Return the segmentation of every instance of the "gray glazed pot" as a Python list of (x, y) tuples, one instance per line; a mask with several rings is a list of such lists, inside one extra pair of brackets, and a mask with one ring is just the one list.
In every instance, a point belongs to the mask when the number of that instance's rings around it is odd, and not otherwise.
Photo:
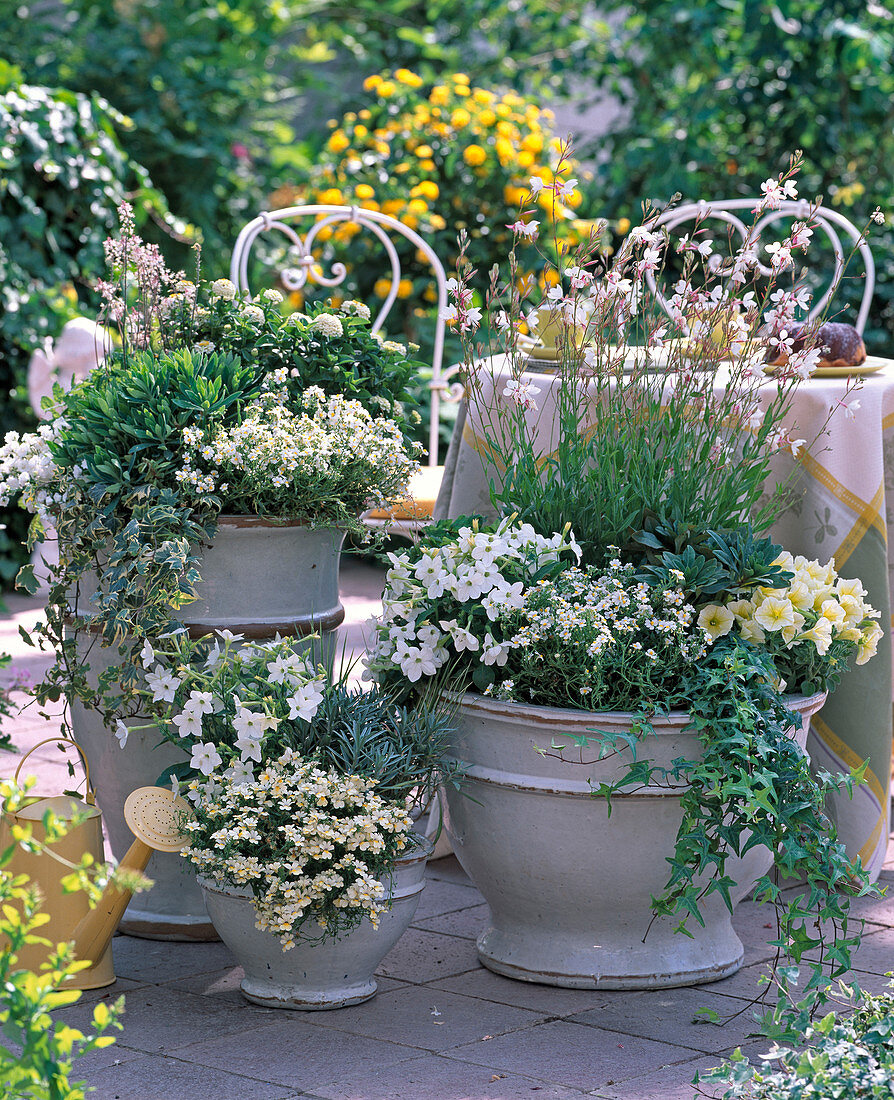
[[(199, 598), (176, 613), (195, 638), (226, 628), (249, 639), (271, 639), (278, 633), (299, 639), (317, 629), (323, 635), (316, 658), (331, 660), (335, 646), (336, 631), (345, 616), (338, 594), (339, 561), (344, 531), (328, 528), (311, 529), (293, 522), (277, 524), (261, 518), (222, 516), (212, 545), (201, 554)], [(124, 750), (98, 714), (76, 703), (71, 714), (75, 737), (87, 755), (108, 834), (112, 859), (120, 860), (134, 839), (123, 816), (124, 799), (136, 787), (154, 784), (166, 767), (188, 758), (173, 745), (161, 742), (161, 734), (153, 730), (131, 732)], [(179, 940), (218, 939), (193, 872), (178, 854), (155, 852), (145, 873), (155, 882), (151, 889), (135, 895), (120, 924), (121, 932), (148, 938)], [(116, 662), (114, 653), (85, 632), (79, 651), (88, 655), (92, 676)], [(80, 608), (89, 608), (89, 581), (81, 586)]]
[[(616, 732), (630, 727), (633, 715), (622, 713), (591, 713), (502, 702), (470, 694), (462, 698), (459, 727), (450, 754), (468, 765), (461, 791), (448, 788), (449, 830), (455, 854), (490, 906), (493, 924), (478, 940), (478, 955), (485, 966), (508, 977), (564, 987), (626, 990), (681, 986), (713, 981), (734, 973), (742, 964), (743, 950), (722, 900), (715, 894), (704, 900), (705, 928), (691, 922), (692, 938), (672, 931), (679, 921), (652, 917), (649, 898), (663, 892), (682, 814), (678, 789), (654, 786), (613, 797), (610, 818), (604, 800), (593, 796), (592, 787), (622, 776), (630, 763), (629, 749), (600, 762), (573, 740), (595, 729)], [(701, 749), (695, 733), (684, 732), (689, 716), (678, 711), (654, 722), (655, 733), (641, 751), (655, 765), (670, 767), (675, 758), (697, 759)], [(731, 893), (735, 905), (773, 862), (767, 849), (756, 848), (727, 862), (727, 872), (739, 885)], [(803, 749), (811, 716), (819, 710), (826, 695), (791, 700), (790, 706), (804, 717), (796, 738)]]
[(201, 875), (198, 880), (205, 894), (207, 910), (221, 937), (245, 971), (241, 989), (248, 1000), (268, 1007), (301, 1010), (325, 1010), (342, 1008), (369, 1000), (376, 992), (375, 970), (411, 923), (424, 885), (425, 864), (431, 851), (431, 843), (418, 837), (419, 846), (394, 864), (390, 893), (392, 908), (381, 914), (377, 930), (368, 919), (341, 937), (311, 944), (300, 940), (286, 952), (274, 934), (256, 928), (257, 916), (250, 889), (220, 884)]

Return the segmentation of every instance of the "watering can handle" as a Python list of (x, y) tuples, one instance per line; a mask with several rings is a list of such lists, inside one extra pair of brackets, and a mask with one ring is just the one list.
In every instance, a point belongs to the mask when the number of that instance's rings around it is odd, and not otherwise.
[(80, 756), (84, 769), (86, 782), (86, 788), (85, 800), (88, 805), (95, 806), (95, 796), (91, 781), (88, 761), (85, 753), (78, 743), (70, 738), (59, 736), (46, 739), (37, 743), (23, 755), (14, 774), (13, 781), (17, 784), (23, 766), (28, 757), (39, 748), (45, 745), (53, 743), (74, 747)]

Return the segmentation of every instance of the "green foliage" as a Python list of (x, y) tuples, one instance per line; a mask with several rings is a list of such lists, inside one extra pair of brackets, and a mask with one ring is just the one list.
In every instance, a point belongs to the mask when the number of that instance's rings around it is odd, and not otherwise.
[[(0, 68), (0, 291), (0, 438), (8, 431), (31, 427), (36, 422), (27, 397), (25, 378), (31, 352), (57, 333), (68, 319), (95, 306), (90, 284), (104, 270), (103, 241), (117, 226), (116, 207), (128, 193), (134, 198), (141, 218), (151, 209), (160, 220), (167, 216), (164, 204), (142, 167), (125, 154), (119, 141), (127, 122), (98, 97), (24, 84), (13, 70)], [(8, 582), (25, 557), (21, 544), (27, 526), (16, 510), (0, 515), (11, 531), (0, 544), (0, 583)], [(16, 14), (16, 30), (7, 29), (5, 45), (16, 41), (24, 21)]]
[(377, 686), (365, 689), (350, 685), (344, 675), (331, 683), (311, 723), (291, 726), (286, 744), (302, 754), (319, 760), (322, 767), (347, 775), (355, 774), (376, 780), (376, 791), (389, 801), (404, 805), (411, 797), (423, 806), (437, 785), (450, 780), (459, 770), (459, 764), (449, 765), (442, 759), (453, 729), (454, 714), (444, 702), (436, 703), (433, 692), (410, 709), (400, 705), (390, 693)]
[[(804, 150), (801, 195), (824, 195), (826, 203), (862, 226), (876, 205), (889, 212), (894, 204), (890, 165), (894, 151), (894, 25), (884, 7), (857, 0), (789, 0), (784, 4), (759, 3), (754, 0), (698, 0), (682, 5), (675, 0), (645, 0), (632, 6), (623, 0), (609, 0), (599, 11), (615, 18), (612, 31), (591, 44), (595, 80), (626, 107), (611, 135), (599, 138), (600, 177), (593, 198), (609, 217), (624, 214), (636, 219), (643, 199), (662, 201), (676, 192), (691, 200), (756, 195), (761, 182), (782, 169), (794, 149)], [(880, 270), (866, 343), (877, 355), (890, 352), (894, 343), (894, 225), (889, 222), (869, 237)], [(845, 309), (842, 319), (853, 320), (863, 282), (849, 280), (839, 293), (834, 306)]]
[(263, 184), (268, 171), (267, 152), (272, 144), (292, 141), (292, 131), (274, 108), (284, 81), (273, 72), (277, 60), (293, 52), (289, 34), (293, 16), (289, 5), (268, 0), (244, 0), (238, 4), (210, 4), (202, 0), (63, 0), (59, 3), (27, 2), (10, 7), (0, 21), (6, 55), (41, 81), (104, 97), (132, 123), (124, 139), (129, 156), (144, 164), (179, 216), (201, 229), (208, 256), (223, 264), (239, 228), (263, 203)]
[[(199, 577), (196, 546), (211, 539), (217, 523), (212, 509), (183, 501), (177, 491), (176, 473), (184, 456), (183, 429), (189, 425), (205, 428), (237, 419), (241, 404), (260, 390), (259, 372), (227, 355), (196, 355), (184, 350), (167, 355), (135, 354), (126, 367), (113, 361), (105, 363), (64, 397), (67, 425), (50, 447), (68, 502), (56, 520), (60, 540), (69, 549), (61, 569), (52, 582), (42, 634), (55, 648), (59, 660), (36, 691), (43, 700), (67, 690), (107, 714), (126, 697), (139, 674), (132, 657), (146, 638), (169, 629), (176, 608), (193, 598)], [(67, 619), (74, 607), (81, 627), (95, 626), (106, 645), (115, 645), (121, 661), (102, 674), (98, 690), (89, 683), (77, 657), (75, 638)]]
[[(0, 939), (4, 945), (0, 958), (0, 1095), (14, 1100), (84, 1100), (87, 1091), (84, 1083), (70, 1081), (75, 1059), (112, 1044), (115, 1038), (101, 1034), (111, 1026), (121, 1029), (118, 1017), (123, 1009), (123, 996), (112, 1006), (100, 1001), (94, 1009), (91, 1028), (85, 1033), (51, 1016), (52, 1011), (75, 1003), (80, 997), (79, 991), (59, 988), (65, 980), (90, 964), (74, 961), (70, 943), (52, 946), (38, 931), (51, 919), (41, 911), (39, 893), (24, 875), (12, 875), (7, 869), (18, 845), (36, 853), (46, 849), (25, 827), (18, 825), (11, 845), (0, 853)], [(43, 944), (49, 951), (47, 964), (37, 973), (16, 968), (17, 954), (25, 946)], [(22, 806), (23, 792), (8, 783), (0, 784), (0, 814), (13, 814)], [(70, 826), (47, 812), (42, 822), (48, 844), (64, 835)], [(71, 888), (91, 887), (88, 866), (77, 868)]]
[(749, 527), (743, 527), (721, 532), (709, 531), (702, 534), (689, 528), (675, 530), (658, 524), (654, 531), (644, 530), (630, 540), (641, 553), (633, 553), (633, 560), (640, 566), (642, 579), (651, 584), (668, 584), (672, 579), (672, 569), (683, 575), (675, 579), (696, 601), (722, 593), (736, 595), (747, 593), (757, 587), (782, 588), (793, 578), (776, 561), (783, 549), (768, 538), (757, 538)]
[[(652, 900), (655, 914), (680, 917), (678, 931), (686, 933), (690, 921), (703, 922), (699, 908), (706, 898), (717, 892), (731, 911), (729, 891), (735, 883), (726, 872), (728, 857), (760, 846), (773, 854), (773, 868), (754, 882), (754, 898), (775, 908), (779, 954), (772, 969), (779, 1000), (763, 1017), (763, 1030), (770, 1036), (800, 1036), (816, 1009), (827, 1000), (829, 981), (847, 973), (859, 936), (849, 915), (849, 896), (872, 891), (858, 862), (850, 862), (823, 807), (827, 793), (841, 785), (850, 789), (859, 777), (812, 776), (809, 759), (793, 739), (792, 728), (799, 720), (777, 688), (778, 676), (771, 655), (732, 635), (718, 640), (701, 662), (691, 668), (680, 685), (679, 698), (684, 699), (703, 749), (698, 760), (679, 760), (671, 770), (646, 766), (650, 782), (685, 782), (681, 792), (683, 816), (670, 862), (671, 873), (663, 895)], [(646, 738), (639, 746), (638, 758), (629, 771), (606, 792), (609, 797), (643, 784), (649, 727), (648, 716), (639, 718)], [(780, 892), (800, 878), (804, 891), (789, 899)], [(807, 984), (797, 992), (799, 966), (809, 971)], [(596, 735), (593, 740), (608, 749), (615, 746)]]
[[(888, 1100), (894, 1087), (894, 995), (890, 992), (873, 995), (842, 984), (843, 1011), (829, 1013), (819, 1022), (807, 1028), (801, 1041), (774, 1048), (769, 1058), (754, 1066), (737, 1050), (724, 1065), (697, 1077), (698, 1083), (727, 1087), (722, 1093), (714, 1093), (724, 1100), (824, 1100), (829, 1096), (850, 1100)], [(858, 998), (856, 1011), (850, 1014), (854, 998)]]

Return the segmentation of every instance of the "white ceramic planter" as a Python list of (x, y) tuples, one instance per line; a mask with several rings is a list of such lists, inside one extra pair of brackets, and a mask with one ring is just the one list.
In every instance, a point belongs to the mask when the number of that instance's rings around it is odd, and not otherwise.
[(284, 952), (276, 935), (256, 928), (256, 912), (249, 889), (219, 884), (201, 875), (198, 880), (204, 892), (208, 912), (218, 932), (245, 971), (240, 988), (249, 1000), (268, 1007), (302, 1010), (322, 1010), (342, 1008), (368, 1000), (376, 993), (375, 969), (411, 923), (424, 885), (425, 863), (431, 851), (431, 843), (419, 837), (419, 846), (395, 864), (391, 886), (392, 908), (381, 914), (377, 930), (368, 919), (341, 937), (314, 944), (299, 941), (289, 950)]
[[(678, 790), (654, 786), (613, 797), (611, 818), (604, 799), (593, 797), (593, 785), (621, 778), (630, 762), (629, 750), (599, 762), (572, 740), (595, 729), (616, 732), (630, 726), (632, 715), (621, 713), (591, 713), (507, 703), (467, 694), (461, 702), (459, 726), (451, 754), (468, 765), (462, 791), (447, 789), (450, 836), (458, 858), (491, 907), (492, 925), (478, 940), (479, 957), (486, 967), (512, 978), (574, 988), (641, 989), (699, 984), (725, 977), (740, 968), (744, 952), (721, 898), (712, 894), (704, 904), (705, 928), (691, 922), (692, 938), (673, 932), (677, 920), (651, 918), (650, 897), (660, 895), (669, 875), (668, 862), (682, 817)], [(654, 720), (656, 735), (642, 744), (642, 757), (667, 768), (675, 758), (697, 758), (701, 750), (695, 733), (683, 731), (690, 718), (683, 712)], [(726, 871), (740, 885), (731, 893), (736, 904), (771, 864), (771, 853), (755, 847), (742, 858), (729, 858)], [(810, 716), (821, 708), (825, 695), (791, 701), (805, 719), (796, 739), (804, 747)]]
[[(296, 523), (275, 524), (259, 517), (222, 517), (212, 545), (201, 554), (199, 598), (176, 613), (196, 638), (224, 628), (254, 640), (291, 635), (299, 639), (318, 629), (323, 637), (318, 655), (330, 660), (335, 650), (335, 632), (345, 616), (338, 594), (338, 569), (344, 532), (329, 528), (311, 529)], [(87, 755), (107, 829), (112, 858), (120, 861), (133, 839), (123, 816), (124, 799), (136, 787), (154, 784), (165, 768), (188, 757), (153, 730), (131, 733), (124, 750), (98, 714), (76, 703), (71, 710), (75, 737)], [(154, 853), (146, 873), (155, 882), (152, 888), (135, 896), (120, 925), (121, 932), (149, 938), (188, 940), (217, 939), (192, 869), (177, 854)], [(85, 631), (79, 650), (87, 656), (93, 676), (117, 661), (117, 655)], [(89, 610), (89, 583), (83, 584), (80, 596), (80, 611)]]

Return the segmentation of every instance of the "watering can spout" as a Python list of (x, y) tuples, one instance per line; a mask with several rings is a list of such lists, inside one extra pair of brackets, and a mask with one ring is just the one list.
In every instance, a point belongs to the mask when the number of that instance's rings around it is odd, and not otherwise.
[[(129, 871), (141, 873), (145, 870), (153, 851), (175, 852), (186, 846), (189, 838), (181, 832), (182, 822), (191, 813), (187, 802), (164, 787), (142, 787), (132, 792), (125, 801), (124, 816), (135, 837), (134, 841), (118, 865), (118, 872)], [(109, 945), (133, 893), (133, 889), (111, 882), (106, 888), (99, 902), (79, 923), (73, 933), (75, 958), (93, 960), (100, 958)]]

